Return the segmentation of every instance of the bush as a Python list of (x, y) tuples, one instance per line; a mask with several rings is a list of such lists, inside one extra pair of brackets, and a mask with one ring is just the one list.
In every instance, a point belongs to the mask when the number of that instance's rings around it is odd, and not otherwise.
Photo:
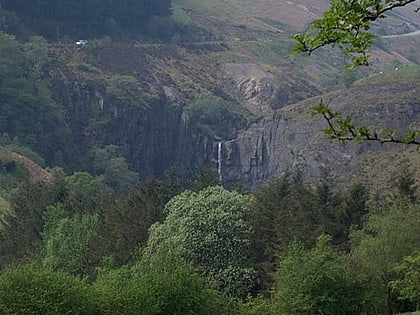
[(86, 282), (66, 274), (42, 269), (36, 269), (31, 266), (21, 266), (8, 269), (4, 271), (0, 274), (0, 313), (11, 315), (29, 315), (38, 314), (47, 315), (68, 314), (91, 315), (98, 314), (95, 302), (90, 288)]
[(311, 315), (321, 314), (328, 315), (343, 315), (360, 314), (364, 300), (363, 291), (360, 283), (354, 274), (333, 250), (330, 243), (330, 237), (326, 236), (320, 236), (314, 248), (307, 250), (297, 243), (293, 243), (290, 247), (288, 254), (281, 263), (278, 272), (277, 279), (278, 283), (275, 295), (277, 314), (293, 315), (294, 314), (298, 315), (302, 314)]
[(161, 250), (158, 254), (152, 257), (143, 257), (138, 264), (132, 267), (124, 267), (117, 270), (106, 271), (101, 274), (94, 286), (101, 299), (101, 314), (124, 315), (155, 315), (188, 314), (223, 314), (223, 308), (222, 297), (215, 291), (206, 289), (201, 279), (188, 264), (176, 255), (166, 250)]

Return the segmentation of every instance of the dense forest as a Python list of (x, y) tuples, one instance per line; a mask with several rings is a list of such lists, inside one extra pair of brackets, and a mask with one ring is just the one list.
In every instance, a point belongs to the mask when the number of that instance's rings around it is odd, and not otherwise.
[(142, 38), (157, 38), (168, 39), (182, 27), (171, 20), (171, 0), (147, 0), (99, 1), (95, 0), (81, 1), (52, 1), (46, 0), (32, 1), (22, 0), (16, 1), (0, 0), (0, 29), (24, 37), (35, 34), (40, 35), (50, 40), (65, 40), (71, 38), (97, 38), (103, 36), (110, 36), (115, 39)]
[(304, 182), (299, 171), (295, 171), (250, 192), (240, 188), (228, 190), (218, 185), (210, 169), (203, 168), (199, 176), (191, 182), (174, 170), (163, 180), (149, 180), (120, 194), (105, 182), (104, 177), (81, 172), (66, 176), (60, 168), (50, 170), (53, 178), (38, 180), (28, 175), (24, 164), (11, 159), (9, 150), (3, 148), (1, 158), (2, 190), (0, 244), (0, 309), (2, 314), (60, 314), (70, 311), (76, 314), (332, 314), (384, 314), (388, 311), (415, 311), (419, 305), (418, 265), (419, 261), (420, 210), (414, 178), (408, 170), (401, 171), (393, 192), (387, 195), (376, 195), (360, 182), (338, 190), (328, 170), (324, 169), (316, 182)]
[[(302, 169), (291, 167), (283, 176), (251, 190), (241, 186), (223, 187), (212, 165), (204, 165), (195, 176), (175, 167), (160, 178), (145, 178), (133, 169), (126, 158), (129, 145), (120, 139), (127, 133), (124, 119), (131, 115), (140, 119), (131, 121), (129, 141), (137, 144), (147, 128), (152, 129), (145, 112), (155, 106), (162, 115), (162, 102), (167, 100), (160, 89), (148, 90), (133, 75), (106, 73), (92, 56), (99, 56), (98, 49), (106, 40), (98, 37), (108, 36), (115, 40), (134, 39), (177, 40), (177, 34), (186, 30), (171, 19), (171, 2), (167, 0), (82, 1), (0, 0), (0, 314), (111, 314), (132, 315), (201, 314), (274, 315), (323, 314), (327, 315), (382, 314), (420, 310), (420, 197), (415, 175), (400, 165), (392, 188), (385, 192), (359, 181), (337, 184), (329, 168), (320, 168), (319, 177), (309, 181), (304, 178)], [(192, 131), (209, 139), (233, 138), (236, 131), (255, 118), (214, 95), (190, 91), (194, 100), (185, 106), (185, 115), (190, 115)], [(69, 104), (83, 105), (71, 112), (54, 97), (51, 75), (53, 67), (66, 74), (59, 78), (75, 82)], [(94, 84), (101, 80), (102, 102), (82, 102), (76, 98), (89, 89), (81, 77), (71, 77), (82, 72)], [(75, 47), (73, 40), (89, 37), (88, 47)], [(61, 64), (65, 61), (78, 71), (71, 72)], [(72, 45), (49, 44), (48, 41), (63, 41)], [(137, 151), (146, 151), (147, 147), (133, 146)], [(153, 46), (153, 53), (158, 54), (157, 46)], [(93, 91), (86, 99), (93, 100)]]

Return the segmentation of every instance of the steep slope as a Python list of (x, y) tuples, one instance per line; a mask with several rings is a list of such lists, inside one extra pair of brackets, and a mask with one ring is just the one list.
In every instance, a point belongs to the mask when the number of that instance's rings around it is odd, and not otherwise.
[[(268, 114), (233, 140), (222, 143), (222, 156), (221, 163), (223, 183), (232, 183), (240, 181), (247, 185), (254, 185), (282, 174), (294, 168), (301, 169), (307, 178), (318, 176), (320, 168), (325, 167), (330, 169), (339, 182), (349, 182), (362, 179), (375, 188), (387, 186), (394, 178), (396, 172), (405, 164), (417, 172), (420, 161), (418, 151), (405, 145), (362, 143), (353, 143), (345, 145), (328, 139), (320, 130), (327, 127), (325, 120), (311, 117), (311, 107), (319, 102), (319, 97), (285, 107)], [(356, 122), (376, 127), (379, 130), (403, 130), (420, 128), (420, 101), (418, 97), (420, 86), (420, 68), (414, 67), (405, 70), (379, 74), (357, 82), (347, 89), (330, 93), (323, 96), (325, 102), (344, 113), (352, 113)]]
[[(50, 137), (38, 146), (51, 146), (46, 159), (49, 164), (67, 166), (67, 170), (92, 170), (96, 150), (108, 145), (117, 146), (119, 155), (127, 160), (131, 168), (143, 177), (161, 176), (175, 164), (191, 173), (205, 163), (221, 173), (223, 183), (230, 184), (239, 181), (252, 185), (279, 175), (290, 165), (299, 165), (306, 169), (309, 177), (314, 176), (319, 166), (337, 163), (342, 156), (349, 156), (345, 174), (351, 174), (355, 168), (352, 157), (361, 150), (352, 144), (344, 148), (328, 143), (318, 131), (323, 128), (322, 121), (313, 120), (309, 114), (312, 102), (298, 103), (336, 90), (337, 94), (324, 95), (342, 109), (355, 102), (356, 95), (372, 95), (372, 103), (382, 104), (382, 100), (375, 100), (386, 94), (374, 92), (391, 83), (378, 77), (377, 88), (363, 89), (356, 84), (347, 90), (340, 90), (358, 79), (376, 74), (405, 65), (419, 63), (417, 47), (419, 37), (385, 37), (380, 39), (371, 53), (376, 67), (354, 71), (343, 71), (344, 60), (338, 50), (325, 49), (312, 56), (290, 57), (293, 45), (288, 36), (303, 29), (327, 7), (328, 1), (296, 0), (292, 1), (176, 0), (174, 8), (175, 16), (179, 21), (206, 29), (190, 38), (173, 38), (171, 43), (146, 42), (114, 43), (110, 38), (90, 39), (88, 45), (80, 47), (69, 42), (65, 44), (40, 41), (22, 45), (11, 37), (7, 39), (21, 52), (31, 52), (32, 47), (38, 50), (22, 59), (37, 60), (37, 51), (45, 52), (43, 63), (35, 67), (37, 78), (42, 79), (45, 94), (58, 116)], [(409, 12), (410, 8), (404, 8), (390, 21), (400, 21), (408, 32), (420, 25)], [(396, 103), (405, 94), (401, 80), (395, 80), (389, 99)], [(392, 106), (390, 102), (384, 120), (393, 123)], [(42, 114), (37, 127), (47, 128), (49, 120)], [(415, 108), (405, 107), (404, 111), (416, 113), (404, 123), (418, 118)], [(31, 145), (36, 137), (30, 134), (23, 138), (26, 145)], [(373, 107), (362, 110), (375, 116), (380, 109)], [(317, 156), (319, 150), (332, 151), (331, 155)], [(397, 28), (381, 29), (385, 34)], [(0, 132), (11, 133), (0, 125)], [(18, 67), (10, 66), (11, 74)], [(18, 116), (28, 118), (32, 114)], [(363, 150), (371, 147), (365, 144)], [(29, 62), (21, 62), (23, 67)]]

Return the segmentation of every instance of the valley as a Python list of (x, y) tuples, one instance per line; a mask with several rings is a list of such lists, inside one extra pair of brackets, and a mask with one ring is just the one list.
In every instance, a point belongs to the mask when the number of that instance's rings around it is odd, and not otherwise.
[[(400, 8), (397, 0), (379, 2), (398, 5), (370, 27), (368, 23), (382, 7), (375, 1), (323, 0), (137, 0), (103, 1), (99, 7), (97, 0), (0, 0), (0, 314), (170, 315), (175, 314), (219, 315), (382, 314), (418, 314), (420, 301), (418, 277), (420, 256), (420, 148), (420, 46), (418, 1), (408, 0)], [(336, 13), (323, 19), (327, 36), (291, 37), (308, 30), (330, 5), (338, 5)], [(354, 67), (352, 56), (366, 52), (370, 65)], [(369, 29), (376, 35), (371, 46), (364, 46), (363, 32)], [(357, 50), (345, 51), (355, 38)], [(296, 42), (304, 53), (294, 55)]]

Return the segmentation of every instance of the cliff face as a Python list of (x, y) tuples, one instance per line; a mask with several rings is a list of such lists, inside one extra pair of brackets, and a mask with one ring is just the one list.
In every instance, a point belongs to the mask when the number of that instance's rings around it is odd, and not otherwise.
[[(396, 149), (402, 154), (404, 146), (372, 144), (348, 144), (344, 146), (328, 139), (321, 131), (326, 125), (326, 121), (311, 116), (312, 106), (319, 101), (314, 95), (321, 95), (319, 88), (309, 80), (281, 69), (277, 70), (257, 63), (231, 63), (215, 64), (211, 62), (212, 52), (221, 53), (225, 48), (217, 45), (210, 50), (194, 51), (170, 45), (170, 49), (158, 46), (154, 47), (112, 46), (96, 50), (96, 65), (91, 65), (84, 63), (93, 54), (82, 51), (70, 50), (66, 58), (60, 56), (61, 63), (52, 65), (49, 80), (54, 99), (63, 106), (66, 116), (66, 121), (72, 133), (76, 169), (88, 169), (91, 164), (95, 148), (111, 144), (116, 145), (131, 167), (143, 177), (162, 176), (173, 166), (177, 166), (189, 174), (194, 173), (201, 165), (210, 165), (223, 184), (230, 185), (241, 183), (247, 186), (253, 186), (281, 175), (287, 171), (298, 167), (308, 179), (318, 175), (321, 167), (327, 167), (342, 181), (356, 180), (363, 173), (385, 173), (378, 168), (380, 164), (369, 156), (373, 151), (378, 157)], [(354, 84), (350, 88), (322, 95), (325, 101), (340, 111), (354, 113), (354, 121), (384, 129), (406, 130), (419, 123), (420, 107), (418, 96), (420, 77), (419, 71), (393, 72), (375, 75)], [(235, 102), (254, 115), (254, 122), (242, 130), (238, 130), (234, 138), (212, 139), (201, 135), (194, 128), (186, 108), (194, 95), (202, 92), (211, 93), (231, 102)], [(411, 153), (405, 158), (406, 162), (414, 164)]]
[(209, 140), (197, 134), (190, 126), (187, 114), (184, 109), (187, 99), (179, 82), (174, 82), (175, 78), (168, 75), (172, 67), (164, 67), (165, 71), (159, 69), (159, 62), (172, 62), (173, 52), (166, 52), (150, 62), (151, 54), (145, 54), (144, 49), (138, 49), (132, 46), (118, 47), (110, 49), (99, 50), (98, 63), (94, 65), (86, 63), (91, 54), (86, 51), (71, 49), (51, 49), (50, 57), (54, 62), (50, 64), (49, 81), (54, 100), (61, 105), (66, 116), (66, 122), (72, 134), (72, 143), (63, 144), (73, 147), (73, 160), (72, 169), (90, 169), (95, 149), (110, 144), (118, 146), (120, 154), (126, 158), (131, 168), (145, 178), (152, 176), (162, 176), (172, 167), (177, 166), (184, 170), (195, 169), (205, 163), (206, 157), (211, 155), (211, 146)]
[[(275, 111), (266, 110), (266, 115), (234, 139), (222, 143), (221, 166), (223, 183), (230, 184), (241, 182), (247, 186), (252, 186), (281, 175), (293, 169), (300, 169), (305, 177), (312, 178), (318, 175), (321, 167), (328, 167), (339, 182), (349, 182), (362, 178), (361, 174), (369, 174), (370, 185), (385, 185), (392, 180), (396, 170), (406, 164), (416, 170), (419, 162), (416, 150), (405, 145), (368, 143), (351, 143), (344, 145), (329, 139), (320, 131), (328, 126), (324, 119), (311, 117), (311, 107), (319, 102), (318, 97), (307, 101), (287, 106)], [(348, 89), (324, 95), (324, 101), (340, 112), (353, 114), (355, 124), (367, 125), (378, 130), (397, 130), (418, 129), (420, 121), (420, 100), (417, 95), (420, 88), (420, 72), (379, 74), (358, 82)], [(394, 154), (393, 162), (388, 159), (390, 153)]]

